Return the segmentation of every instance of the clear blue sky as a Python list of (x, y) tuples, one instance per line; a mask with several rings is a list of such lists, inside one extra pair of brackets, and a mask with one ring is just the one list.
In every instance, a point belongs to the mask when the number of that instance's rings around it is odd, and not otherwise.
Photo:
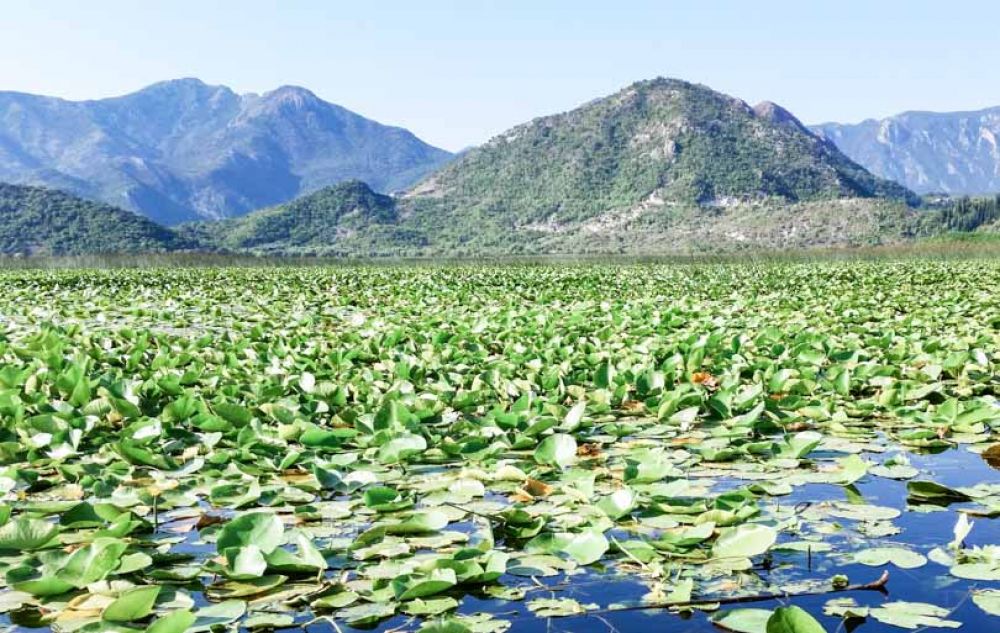
[(377, 1), (301, 0), (127, 0), (11, 0), (0, 10), (0, 88), (82, 99), (122, 94), (162, 79), (193, 76), (245, 92), (260, 92), (285, 84), (304, 85), (326, 99), (383, 122), (405, 126), (430, 142), (452, 150), (481, 142), (515, 124), (540, 115), (565, 110), (643, 78), (665, 75), (696, 81), (752, 102), (770, 98), (793, 111), (806, 122), (855, 121), (910, 109), (955, 110), (1000, 105), (1000, 2), (987, 0), (824, 0), (770, 1), (510, 0), (505, 2), (424, 0)]

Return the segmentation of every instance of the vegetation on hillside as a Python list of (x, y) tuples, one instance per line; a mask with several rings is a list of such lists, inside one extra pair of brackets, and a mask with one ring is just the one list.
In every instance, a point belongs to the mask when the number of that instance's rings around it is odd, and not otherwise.
[(285, 86), (260, 95), (240, 95), (223, 86), (209, 86), (194, 78), (161, 82), (121, 97), (78, 102), (20, 93), (0, 92), (0, 135), (3, 139), (0, 181), (42, 184), (133, 210), (167, 226), (194, 220), (215, 220), (282, 203), (319, 188), (350, 179), (361, 178), (377, 190), (389, 192), (409, 187), (452, 157), (450, 153), (424, 143), (405, 129), (383, 125), (323, 100), (304, 88)]
[(366, 184), (359, 181), (349, 181), (320, 190), (287, 203), (237, 218), (215, 222), (192, 223), (177, 227), (180, 233), (201, 243), (233, 250), (300, 252), (319, 249), (324, 250), (336, 249), (340, 240), (351, 236), (361, 229), (375, 225), (392, 225), (397, 219), (396, 204), (391, 197), (372, 191)]
[(779, 248), (883, 243), (910, 238), (915, 197), (902, 187), (872, 176), (806, 129), (788, 113), (771, 103), (752, 109), (743, 102), (697, 85), (666, 78), (634, 84), (621, 92), (566, 113), (539, 119), (515, 128), (479, 148), (474, 148), (403, 196), (394, 200), (345, 200), (345, 191), (358, 198), (360, 183), (332, 189), (228, 223), (185, 227), (185, 234), (224, 248), (311, 255), (470, 256), (489, 254), (699, 252), (712, 249)]
[(60, 191), (37, 187), (13, 185), (0, 183), (0, 254), (27, 254), (31, 255), (167, 251), (191, 247), (192, 243), (180, 237), (172, 231), (134, 213), (107, 205), (82, 199)]
[(414, 190), (414, 195), (457, 211), (497, 217), (516, 226), (581, 222), (609, 212), (632, 210), (638, 205), (720, 206), (739, 201), (799, 202), (842, 197), (868, 197), (913, 198), (903, 187), (875, 177), (793, 121), (759, 115), (742, 101), (694, 84), (670, 79), (658, 79), (634, 84), (620, 92), (562, 114), (542, 118), (514, 128), (456, 160)]
[[(660, 255), (892, 244), (952, 232), (993, 230), (1000, 216), (1000, 199), (917, 198), (905, 188), (869, 174), (774, 103), (754, 107), (699, 85), (668, 79), (641, 82), (572, 111), (526, 123), (465, 154), (411, 191), (396, 198), (376, 193), (360, 180), (321, 189), (292, 201), (226, 221), (189, 223), (179, 229), (185, 244), (209, 250), (280, 255), (359, 257), (459, 257), (560, 254)], [(130, 235), (117, 236), (131, 246), (95, 242), (91, 234), (65, 238), (52, 252), (88, 252), (100, 249), (145, 249)], [(274, 98), (290, 107), (318, 107), (310, 96), (292, 89)], [(12, 223), (6, 229), (24, 241), (38, 236)], [(149, 248), (172, 248), (177, 236), (148, 226), (168, 243)], [(18, 244), (18, 250), (46, 252), (44, 244)], [(111, 226), (102, 235), (111, 240), (119, 227)], [(122, 230), (135, 232), (136, 227), (126, 223)]]
[(933, 214), (933, 220), (945, 230), (956, 232), (971, 232), (984, 228), (1000, 219), (1000, 194), (994, 196), (984, 197), (971, 197), (965, 196), (954, 198), (930, 197), (926, 207), (927, 211)]

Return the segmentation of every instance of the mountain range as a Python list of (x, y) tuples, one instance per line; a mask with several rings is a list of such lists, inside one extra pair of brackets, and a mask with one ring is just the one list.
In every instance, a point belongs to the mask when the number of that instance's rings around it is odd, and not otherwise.
[(406, 188), (451, 158), (451, 153), (428, 145), (404, 129), (383, 125), (323, 100), (304, 88), (287, 86), (262, 94), (237, 94), (224, 86), (210, 86), (194, 78), (160, 82), (126, 96), (90, 101), (76, 101), (12, 92), (0, 92), (0, 182), (49, 186), (138, 212), (166, 226), (197, 219), (217, 220), (286, 201), (340, 181), (360, 178), (381, 192)]
[(879, 120), (872, 119), (856, 124), (828, 123), (811, 127), (814, 131), (835, 143), (844, 153), (873, 173), (900, 183), (919, 193), (943, 193), (955, 195), (973, 195), (1000, 192), (1000, 106), (978, 111), (942, 113), (924, 112), (908, 112)]
[(344, 183), (292, 202), (217, 224), (199, 223), (180, 227), (181, 234), (192, 240), (233, 250), (324, 255), (448, 255), (649, 252), (860, 243), (904, 234), (918, 198), (904, 187), (870, 174), (777, 105), (766, 102), (755, 107), (700, 85), (663, 78), (637, 83), (568, 112), (534, 119), (466, 152), (399, 197), (378, 196), (362, 182)]
[[(202, 111), (205, 103), (238, 101), (245, 112), (284, 112), (273, 127), (242, 122), (230, 124), (243, 132), (221, 132), (203, 113), (188, 119), (164, 106), (160, 116), (177, 130), (130, 128), (126, 114), (113, 127), (130, 137), (185, 139), (173, 146), (192, 160), (189, 172), (212, 173), (232, 188), (225, 200), (244, 200), (239, 211), (252, 207), (251, 194), (267, 201), (262, 209), (229, 217), (170, 214), (170, 222), (190, 219), (164, 231), (156, 244), (135, 228), (138, 239), (86, 245), (91, 251), (188, 249), (282, 255), (369, 256), (468, 256), (526, 254), (704, 253), (749, 249), (855, 245), (901, 241), (951, 230), (973, 230), (1000, 217), (997, 199), (982, 205), (923, 200), (906, 187), (872, 173), (840, 151), (830, 130), (813, 131), (776, 103), (766, 102), (754, 106), (701, 85), (674, 79), (640, 81), (578, 108), (526, 122), (454, 157), (423, 146), (438, 165), (391, 176), (384, 171), (364, 177), (313, 178), (307, 187), (299, 180), (281, 196), (272, 191), (283, 182), (263, 168), (262, 155), (247, 151), (221, 172), (202, 169), (210, 160), (198, 156), (199, 137), (210, 150), (219, 139), (252, 138), (251, 146), (284, 148), (283, 155), (307, 156), (301, 144), (326, 138), (328, 113), (340, 111), (300, 89), (290, 88), (259, 96), (236, 96), (230, 91), (190, 81), (161, 84), (147, 90), (174, 95), (162, 103), (176, 103), (175, 92), (192, 91), (184, 112)], [(0, 237), (0, 252), (72, 252), (64, 240), (4, 243)], [(36, 212), (26, 225), (16, 205), (0, 208), (0, 221), (24, 228), (39, 220)], [(391, 178), (409, 180), (422, 169), (427, 174), (405, 190), (386, 196)], [(314, 165), (341, 164), (343, 156), (312, 155)], [(84, 208), (85, 201), (69, 204), (62, 193), (54, 193), (56, 207)], [(38, 209), (44, 191), (25, 187)], [(284, 126), (290, 120), (306, 121), (311, 127)], [(111, 210), (100, 205), (101, 218)], [(42, 128), (37, 135), (56, 133)], [(384, 128), (368, 122), (377, 133)]]

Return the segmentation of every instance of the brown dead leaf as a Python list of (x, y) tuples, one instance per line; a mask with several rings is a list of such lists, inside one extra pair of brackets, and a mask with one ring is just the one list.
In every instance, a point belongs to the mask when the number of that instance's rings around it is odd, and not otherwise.
[(741, 588), (742, 584), (740, 582), (733, 580), (724, 580), (718, 585), (717, 589), (724, 592), (730, 592), (735, 591)]
[(1000, 470), (1000, 443), (991, 446), (984, 451), (983, 451), (981, 455), (984, 461), (990, 466), (995, 469)]
[(220, 516), (211, 514), (203, 514), (198, 519), (197, 523), (194, 525), (199, 529), (226, 522), (224, 518)]
[(709, 372), (694, 372), (691, 377), (691, 381), (696, 384), (715, 385), (716, 381), (715, 377)]
[(292, 484), (307, 481), (314, 477), (312, 473), (299, 469), (289, 469), (284, 471), (280, 474), (280, 478)]
[(601, 448), (599, 444), (595, 443), (584, 443), (577, 447), (577, 455), (581, 457), (597, 457), (601, 455)]
[(511, 502), (516, 503), (529, 503), (534, 501), (534, 497), (533, 497), (523, 490), (519, 489), (512, 494), (509, 498)]
[(692, 437), (678, 437), (670, 440), (672, 445), (678, 445), (697, 444), (702, 443), (700, 439)]
[(553, 487), (541, 481), (530, 478), (524, 484), (522, 491), (535, 498), (546, 497), (553, 491)]

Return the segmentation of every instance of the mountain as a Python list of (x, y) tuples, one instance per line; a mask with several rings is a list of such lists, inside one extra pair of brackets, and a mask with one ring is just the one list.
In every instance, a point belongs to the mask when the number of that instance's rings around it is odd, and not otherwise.
[(541, 118), (510, 130), (443, 168), (413, 192), (414, 197), (446, 199), (456, 206), (490, 212), (494, 209), (523, 221), (562, 222), (588, 218), (617, 209), (628, 209), (651, 197), (665, 202), (712, 207), (770, 199), (792, 202), (843, 197), (908, 197), (906, 189), (871, 175), (828, 143), (812, 134), (790, 114), (774, 104), (764, 103), (755, 110), (740, 100), (691, 83), (663, 78), (640, 83), (566, 113)]
[(375, 192), (362, 181), (349, 181), (325, 188), (287, 203), (239, 217), (215, 222), (202, 222), (180, 225), (177, 230), (189, 240), (232, 251), (249, 250), (261, 253), (291, 254), (302, 253), (336, 253), (338, 242), (351, 239), (360, 232), (376, 230), (379, 226), (391, 227), (398, 222), (397, 205), (393, 198)]
[[(192, 233), (222, 245), (271, 252), (305, 252), (317, 254), (443, 255), (458, 256), (487, 254), (665, 252), (868, 243), (885, 239), (899, 240), (909, 232), (918, 198), (904, 187), (870, 174), (779, 106), (768, 102), (753, 108), (738, 99), (683, 81), (661, 78), (636, 84), (568, 112), (540, 118), (516, 127), (467, 152), (388, 204), (342, 204), (341, 191), (303, 200), (306, 215), (295, 202), (221, 226), (192, 229)], [(288, 231), (264, 228), (291, 224), (293, 218), (316, 227), (298, 230), (309, 239), (293, 239)]]
[(224, 86), (210, 86), (194, 78), (158, 83), (134, 93), (115, 98), (77, 102), (13, 92), (0, 92), (0, 181), (50, 186), (142, 213), (166, 225), (197, 219), (221, 219), (279, 203), (341, 181), (360, 178), (381, 192), (406, 188), (451, 158), (450, 153), (428, 145), (404, 129), (382, 125), (323, 100), (304, 88), (285, 86), (264, 94), (237, 94)]
[(909, 112), (879, 120), (867, 120), (857, 124), (829, 123), (813, 126), (813, 130), (835, 143), (844, 153), (876, 174), (900, 183), (919, 193), (982, 194), (1000, 191), (1000, 149), (997, 144), (1000, 133), (1000, 106), (979, 111), (945, 113)]
[(404, 202), (412, 211), (400, 214), (412, 224), (421, 225), (432, 243), (453, 244), (465, 251), (533, 252), (661, 252), (864, 243), (902, 234), (918, 198), (904, 187), (874, 176), (842, 154), (833, 144), (813, 134), (786, 110), (770, 102), (751, 107), (741, 100), (683, 80), (660, 78), (636, 83), (612, 95), (591, 102), (569, 112), (543, 117), (516, 127), (450, 163), (406, 194)]
[(0, 254), (7, 255), (15, 254), (66, 255), (90, 253), (115, 253), (169, 251), (194, 247), (193, 243), (170, 230), (134, 213), (100, 203), (85, 200), (60, 191), (36, 187), (0, 183)]

